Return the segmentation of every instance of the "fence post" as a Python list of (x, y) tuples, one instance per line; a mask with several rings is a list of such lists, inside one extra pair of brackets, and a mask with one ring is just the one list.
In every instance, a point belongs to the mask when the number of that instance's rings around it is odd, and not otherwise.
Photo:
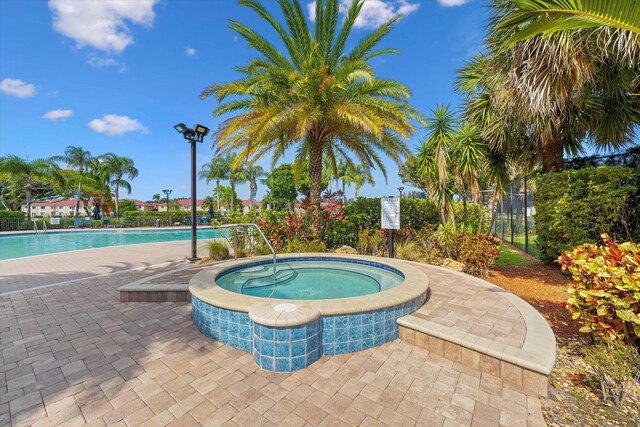
[(512, 183), (510, 184), (509, 195), (510, 193), (509, 200), (510, 219), (510, 223), (511, 237), (510, 241), (513, 246), (514, 242), (514, 235), (515, 229), (514, 231), (513, 210), (513, 190)]
[(528, 232), (528, 217), (527, 206), (528, 208), (527, 199), (527, 176), (525, 176), (524, 179), (524, 204), (525, 236), (525, 252), (529, 254), (529, 248), (528, 241), (529, 237)]

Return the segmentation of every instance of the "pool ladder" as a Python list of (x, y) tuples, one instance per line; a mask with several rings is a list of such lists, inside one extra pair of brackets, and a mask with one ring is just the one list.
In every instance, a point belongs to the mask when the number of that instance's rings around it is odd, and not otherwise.
[(47, 228), (46, 223), (47, 222), (43, 220), (43, 226), (41, 231), (38, 229), (36, 221), (33, 221), (34, 233), (37, 235), (42, 235), (46, 234)]

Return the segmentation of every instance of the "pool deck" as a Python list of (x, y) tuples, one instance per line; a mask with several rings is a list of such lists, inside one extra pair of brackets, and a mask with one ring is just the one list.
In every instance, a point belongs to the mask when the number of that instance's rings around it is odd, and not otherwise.
[[(118, 287), (153, 277), (172, 277), (170, 273), (179, 270), (184, 277), (189, 241), (98, 249), (4, 261), (0, 261), (0, 425), (169, 425), (294, 426), (413, 425), (544, 426), (540, 399), (501, 377), (493, 362), (475, 367), (454, 358), (462, 348), (439, 347), (445, 330), (450, 330), (452, 339), (466, 332), (470, 340), (486, 337), (500, 344), (493, 349), (526, 346), (528, 313), (511, 294), (471, 278), (428, 266), (433, 294), (429, 302), (409, 318), (401, 339), (369, 350), (338, 356), (325, 356), (306, 369), (291, 373), (274, 373), (258, 369), (250, 355), (203, 336), (193, 327), (189, 303), (119, 303)], [(193, 266), (194, 273), (203, 267)]]

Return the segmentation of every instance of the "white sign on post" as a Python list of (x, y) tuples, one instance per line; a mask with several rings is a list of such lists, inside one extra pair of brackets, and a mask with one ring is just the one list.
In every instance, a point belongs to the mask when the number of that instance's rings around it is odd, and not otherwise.
[(56, 218), (52, 217), (51, 219), (50, 217), (50, 224), (55, 225), (59, 225), (60, 223), (60, 218)]
[(400, 229), (400, 198), (396, 197), (382, 197), (381, 200), (381, 229)]

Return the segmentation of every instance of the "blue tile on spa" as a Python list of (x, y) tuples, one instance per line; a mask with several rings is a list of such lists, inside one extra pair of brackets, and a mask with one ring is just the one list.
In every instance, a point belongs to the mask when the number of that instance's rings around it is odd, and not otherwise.
[(323, 342), (323, 353), (327, 355), (334, 355), (335, 353), (335, 344), (332, 343), (328, 344), (324, 344)]
[(331, 328), (335, 326), (335, 320), (334, 316), (327, 316), (323, 318), (324, 329), (325, 328)]
[(290, 372), (291, 370), (291, 359), (285, 358), (276, 358), (275, 361), (275, 371), (280, 372)]
[(248, 315), (244, 314), (243, 314), (239, 316), (239, 323), (242, 325), (249, 325), (250, 323), (250, 319)]
[(359, 327), (351, 327), (348, 329), (348, 333), (349, 341), (356, 340), (360, 340), (362, 337), (362, 329)]
[(241, 325), (238, 329), (238, 336), (243, 339), (249, 339), (249, 338), (251, 334), (250, 327), (247, 325)]
[(275, 339), (276, 341), (285, 342), (290, 341), (290, 330), (287, 328), (279, 328), (275, 329)]
[(356, 314), (349, 316), (349, 327), (359, 327), (361, 324), (361, 316)]
[(362, 327), (361, 332), (362, 330), (362, 337), (363, 339), (372, 337), (373, 335), (373, 326), (368, 326), (366, 327)]
[(305, 334), (306, 334), (304, 326), (299, 326), (291, 329), (291, 340), (297, 340), (305, 338)]
[(348, 329), (344, 328), (340, 328), (335, 330), (335, 341), (338, 342), (344, 342), (348, 341), (349, 337), (348, 333)]
[(273, 329), (268, 327), (260, 326), (260, 335), (262, 339), (273, 340), (274, 340), (274, 331)]
[(374, 346), (374, 341), (373, 337), (369, 337), (367, 338), (363, 338), (362, 343), (362, 350), (370, 348)]
[(234, 311), (230, 311), (229, 314), (229, 321), (232, 323), (238, 323), (238, 312)]
[(335, 318), (335, 322), (336, 328), (344, 328), (348, 327), (348, 317), (346, 316), (336, 316)]
[(261, 354), (267, 356), (273, 356), (274, 352), (274, 341), (263, 340), (261, 341), (260, 352)]
[(276, 342), (275, 345), (275, 357), (281, 357), (279, 358), (285, 357), (289, 358), (291, 355), (291, 348), (289, 344), (287, 342), (287, 344)]
[(307, 367), (318, 360), (318, 351), (316, 350), (307, 355), (306, 361)]
[(263, 369), (273, 371), (275, 366), (274, 365), (274, 358), (262, 355), (260, 359), (261, 361), (261, 366)]
[(362, 324), (364, 325), (368, 325), (373, 323), (373, 313), (371, 312), (366, 312), (368, 313), (363, 313), (362, 318)]
[(306, 352), (306, 344), (305, 340), (298, 340), (300, 341), (295, 341), (291, 343), (291, 355), (292, 357), (301, 356), (305, 354)]
[(334, 354), (344, 354), (349, 352), (349, 349), (348, 342), (339, 342), (341, 343), (336, 343), (335, 347), (335, 351)]
[(293, 357), (291, 360), (291, 370), (293, 371), (302, 369), (306, 367), (306, 360), (305, 356), (301, 356), (299, 357)]
[(318, 337), (316, 336), (318, 335), (310, 337), (307, 341), (307, 353), (311, 352), (309, 351), (317, 350), (318, 346)]
[(351, 352), (356, 352), (362, 350), (362, 341), (358, 340), (353, 340), (355, 341), (349, 341), (348, 351)]
[(384, 337), (383, 335), (376, 335), (373, 339), (374, 345), (377, 346), (381, 345), (385, 342)]

